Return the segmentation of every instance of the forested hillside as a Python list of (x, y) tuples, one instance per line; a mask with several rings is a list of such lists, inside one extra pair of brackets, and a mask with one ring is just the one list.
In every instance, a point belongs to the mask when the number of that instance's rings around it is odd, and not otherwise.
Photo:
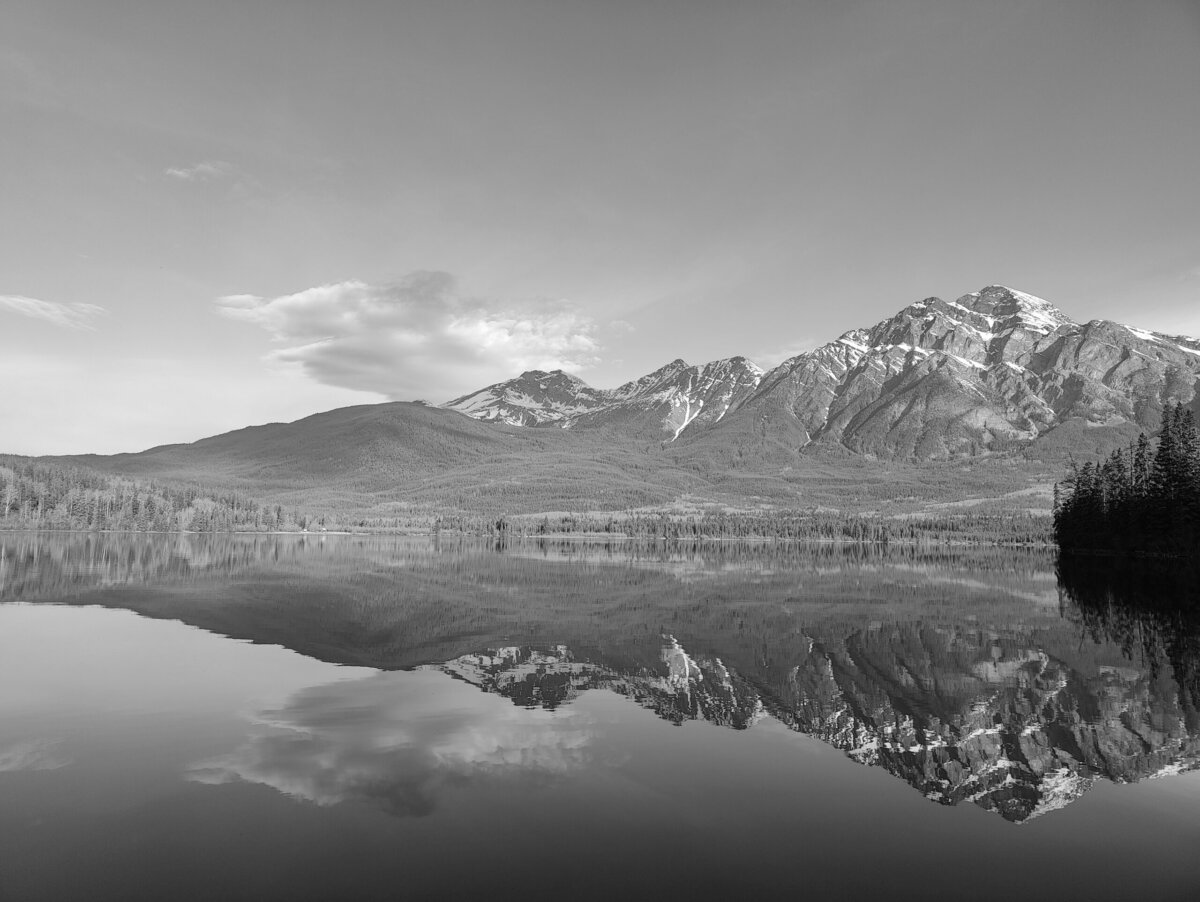
[(277, 506), (266, 506), (239, 493), (209, 493), (197, 486), (179, 486), (138, 481), (97, 472), (86, 468), (13, 457), (0, 457), (0, 528), (220, 532), (236, 530), (298, 530), (309, 526), (309, 517)]

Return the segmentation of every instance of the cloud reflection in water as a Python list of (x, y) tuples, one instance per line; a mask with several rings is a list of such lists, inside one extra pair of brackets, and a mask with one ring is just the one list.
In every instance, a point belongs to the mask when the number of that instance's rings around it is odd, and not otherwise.
[(518, 708), (505, 698), (479, 692), (436, 671), (378, 673), (361, 680), (344, 681), (302, 690), (277, 709), (260, 713), (246, 743), (229, 754), (194, 765), (187, 776), (194, 781), (213, 784), (243, 781), (270, 786), (285, 794), (324, 806), (349, 801), (368, 803), (396, 816), (423, 816), (435, 810), (438, 795), (448, 787), (491, 781), (547, 782), (586, 765), (590, 761), (591, 720), (581, 712)]

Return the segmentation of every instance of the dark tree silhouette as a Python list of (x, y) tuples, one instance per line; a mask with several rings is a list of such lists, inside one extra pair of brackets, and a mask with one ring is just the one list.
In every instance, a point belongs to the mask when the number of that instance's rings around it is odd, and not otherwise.
[(1074, 465), (1066, 480), (1055, 487), (1054, 532), (1061, 551), (1099, 550), (1133, 554), (1191, 555), (1200, 551), (1200, 441), (1192, 412), (1179, 404), (1164, 406), (1161, 430), (1154, 450), (1144, 433), (1128, 448), (1113, 452), (1104, 463)]

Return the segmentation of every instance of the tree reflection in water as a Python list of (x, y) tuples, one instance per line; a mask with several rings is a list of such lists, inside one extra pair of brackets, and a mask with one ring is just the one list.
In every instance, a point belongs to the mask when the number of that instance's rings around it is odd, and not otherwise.
[(1200, 694), (1200, 561), (1079, 557), (1063, 555), (1058, 561), (1057, 570), (1064, 616), (1082, 626), (1097, 644), (1110, 643), (1117, 645), (1128, 659), (1157, 677), (1164, 666), (1169, 667), (1189, 733), (1200, 733), (1200, 711), (1196, 710)]

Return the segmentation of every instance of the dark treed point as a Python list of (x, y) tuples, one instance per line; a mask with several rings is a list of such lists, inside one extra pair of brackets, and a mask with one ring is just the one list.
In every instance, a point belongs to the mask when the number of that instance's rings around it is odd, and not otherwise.
[(1098, 551), (1150, 555), (1190, 555), (1200, 549), (1200, 443), (1192, 411), (1177, 403), (1163, 408), (1161, 432), (1155, 447), (1143, 432), (1129, 447), (1114, 451), (1104, 463), (1074, 465), (1068, 478), (1055, 488), (1054, 527), (1056, 541), (1062, 551)]

